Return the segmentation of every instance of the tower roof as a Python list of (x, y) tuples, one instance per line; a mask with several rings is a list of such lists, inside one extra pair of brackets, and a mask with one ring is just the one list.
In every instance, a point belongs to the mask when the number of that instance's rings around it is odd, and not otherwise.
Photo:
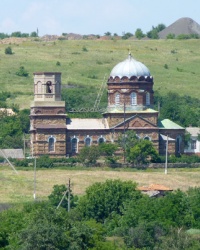
[(150, 76), (150, 72), (148, 68), (142, 63), (136, 60), (132, 57), (131, 53), (129, 53), (129, 55), (127, 59), (117, 64), (112, 70), (110, 74), (110, 77), (116, 77), (116, 76), (121, 78), (125, 76), (129, 78), (133, 76), (140, 77), (140, 76), (144, 76), (145, 77)]

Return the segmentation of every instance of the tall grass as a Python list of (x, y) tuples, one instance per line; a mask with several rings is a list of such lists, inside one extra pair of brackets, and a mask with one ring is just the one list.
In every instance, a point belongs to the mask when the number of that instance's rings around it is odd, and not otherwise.
[[(0, 91), (22, 92), (24, 94), (21, 100), (20, 96), (15, 100), (11, 101), (20, 105), (20, 107), (29, 107), (29, 101), (33, 98), (30, 94), (33, 90), (33, 72), (44, 71), (62, 72), (62, 84), (66, 85), (70, 84), (75, 85), (92, 86), (94, 94), (97, 94), (97, 88), (103, 80), (104, 76), (108, 77), (113, 67), (121, 61), (126, 59), (130, 50), (135, 59), (145, 64), (149, 69), (154, 79), (154, 90), (158, 90), (163, 95), (170, 91), (177, 92), (182, 95), (190, 95), (195, 97), (199, 97), (197, 86), (200, 76), (200, 59), (199, 40), (189, 40), (111, 40), (107, 41), (93, 40), (59, 40), (55, 42), (33, 41), (28, 41), (18, 44), (9, 44), (12, 49), (13, 55), (5, 55), (5, 48), (9, 45), (7, 44), (0, 44)], [(29, 77), (22, 77), (15, 75), (21, 65), (29, 72)], [(169, 68), (164, 68), (165, 63)], [(59, 60), (60, 65), (56, 65)], [(181, 69), (179, 72), (177, 69)]]

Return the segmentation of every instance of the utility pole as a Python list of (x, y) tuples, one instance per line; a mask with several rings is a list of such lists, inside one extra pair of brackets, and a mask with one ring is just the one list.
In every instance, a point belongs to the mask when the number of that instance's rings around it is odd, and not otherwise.
[(34, 194), (33, 195), (35, 201), (36, 199), (36, 155), (34, 158)]
[(33, 165), (34, 169), (34, 186), (33, 197), (35, 201), (36, 199), (36, 163), (37, 165), (36, 158), (36, 154), (34, 157), (33, 143), (32, 139), (31, 142), (32, 148), (31, 146), (32, 152), (32, 158), (34, 159), (33, 163), (34, 167)]
[(70, 179), (69, 177), (68, 188), (68, 213), (70, 210)]
[(124, 133), (123, 138), (123, 147), (124, 155), (123, 153), (124, 162), (125, 164), (125, 120), (126, 116), (125, 118), (126, 105), (124, 101), (124, 128), (123, 135)]
[(167, 134), (166, 148), (166, 155), (165, 168), (165, 174), (167, 174), (167, 170), (168, 158), (168, 136)]
[(70, 210), (70, 178), (67, 186), (66, 184), (66, 190), (62, 197), (62, 198), (59, 203), (56, 209), (58, 209), (62, 203), (64, 199), (67, 194), (68, 191), (68, 213)]

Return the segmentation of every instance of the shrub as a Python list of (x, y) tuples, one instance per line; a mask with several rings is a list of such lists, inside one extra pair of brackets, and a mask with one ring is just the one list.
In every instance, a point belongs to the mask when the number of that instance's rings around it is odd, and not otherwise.
[(12, 49), (10, 46), (6, 48), (5, 49), (5, 54), (9, 54), (9, 55), (13, 54)]
[(25, 70), (24, 66), (20, 66), (19, 70), (16, 72), (16, 75), (26, 77), (30, 74)]
[(164, 66), (165, 69), (168, 69), (168, 65), (166, 63)]
[(41, 157), (37, 159), (37, 167), (40, 168), (52, 168), (54, 167), (53, 160), (48, 157), (50, 156), (46, 155), (45, 155), (41, 156)]
[(15, 166), (22, 167), (28, 167), (29, 160), (25, 159), (21, 160), (15, 159), (14, 164)]
[(60, 66), (61, 64), (58, 60), (56, 63), (56, 66)]
[(82, 48), (82, 51), (87, 52), (88, 52), (88, 50), (84, 45)]

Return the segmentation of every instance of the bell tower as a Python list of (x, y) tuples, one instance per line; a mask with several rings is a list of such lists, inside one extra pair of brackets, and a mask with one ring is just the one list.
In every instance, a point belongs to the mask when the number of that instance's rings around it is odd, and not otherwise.
[(65, 157), (66, 153), (66, 125), (65, 102), (61, 100), (61, 72), (35, 72), (34, 75), (34, 100), (31, 104), (30, 124), (31, 142), (32, 151), (34, 156), (48, 155), (52, 157)]

